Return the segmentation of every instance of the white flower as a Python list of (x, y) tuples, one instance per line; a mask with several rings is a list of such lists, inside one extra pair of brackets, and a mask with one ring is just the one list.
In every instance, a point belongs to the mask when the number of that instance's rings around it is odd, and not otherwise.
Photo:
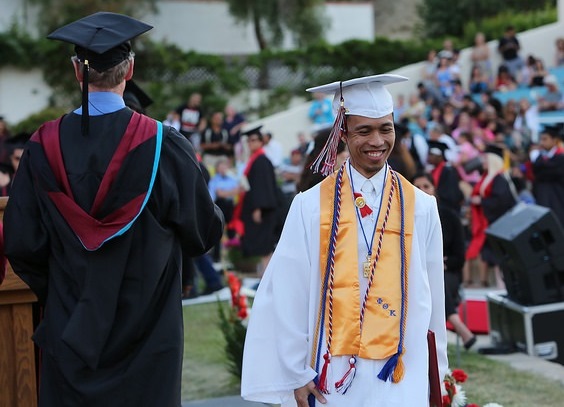
[(482, 407), (503, 407), (503, 406), (497, 403), (487, 403), (487, 404)]
[(462, 389), (460, 385), (456, 384), (455, 385), (456, 392), (454, 395), (451, 404), (452, 407), (463, 407), (466, 405), (466, 401), (467, 399), (465, 393)]

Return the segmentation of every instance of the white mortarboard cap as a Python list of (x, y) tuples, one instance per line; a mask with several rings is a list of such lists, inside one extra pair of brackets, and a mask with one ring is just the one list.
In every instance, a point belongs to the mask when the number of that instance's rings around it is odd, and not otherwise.
[(394, 101), (391, 95), (385, 85), (399, 82), (408, 81), (407, 77), (391, 74), (382, 74), (363, 77), (340, 82), (338, 81), (328, 84), (305, 89), (309, 92), (318, 92), (334, 95), (332, 107), (335, 116), (340, 106), (341, 95), (343, 97), (345, 110), (345, 115), (357, 115), (372, 118), (381, 118), (393, 112)]

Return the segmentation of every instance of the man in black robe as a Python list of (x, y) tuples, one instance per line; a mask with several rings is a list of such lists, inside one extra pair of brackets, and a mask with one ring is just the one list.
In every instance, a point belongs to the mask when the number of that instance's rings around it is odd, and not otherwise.
[(242, 136), (246, 136), (250, 154), (244, 173), (244, 187), (245, 191), (240, 198), (240, 208), (236, 209), (234, 215), (236, 223), (241, 222), (244, 228), (238, 232), (242, 235), (242, 252), (245, 257), (254, 256), (261, 256), (261, 261), (258, 267), (258, 273), (261, 277), (274, 250), (276, 239), (276, 230), (279, 220), (279, 199), (277, 183), (273, 165), (266, 155), (263, 149), (264, 144), (260, 126), (242, 133)]
[(532, 166), (534, 176), (533, 187), (533, 193), (537, 204), (547, 207), (552, 209), (562, 225), (564, 225), (564, 149), (561, 145), (560, 132), (558, 128), (547, 127), (541, 132), (539, 142), (540, 148), (540, 152)]
[(34, 291), (42, 308), (42, 319), (32, 338), (41, 349), (39, 406), (153, 406), (180, 407), (180, 396), (183, 342), (180, 271), (183, 257), (202, 255), (221, 238), (224, 217), (212, 201), (191, 144), (175, 130), (127, 108), (122, 99), (126, 81), (133, 76), (133, 57), (129, 40), (149, 30), (151, 26), (122, 15), (111, 13), (96, 13), (56, 30), (48, 37), (75, 44), (74, 68), (76, 77), (83, 87), (82, 107), (41, 127), (26, 145), (4, 216), (6, 254), (14, 270)]

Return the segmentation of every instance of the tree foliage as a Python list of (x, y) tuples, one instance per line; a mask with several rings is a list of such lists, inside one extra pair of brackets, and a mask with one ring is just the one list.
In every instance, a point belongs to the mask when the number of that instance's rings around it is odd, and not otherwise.
[(82, 0), (78, 1), (74, 0), (28, 0), (30, 4), (37, 5), (40, 9), (38, 15), (40, 28), (46, 32), (49, 32), (68, 23), (96, 12), (101, 11), (115, 12), (125, 14), (134, 17), (141, 17), (148, 11), (156, 12), (156, 0)]
[(236, 20), (242, 23), (252, 23), (260, 50), (265, 50), (272, 47), (278, 47), (283, 43), (285, 31), (289, 32), (298, 46), (304, 46), (318, 41), (322, 38), (325, 20), (322, 7), (324, 0), (227, 0), (229, 11)]
[(517, 11), (521, 13), (545, 8), (548, 3), (553, 8), (557, 0), (547, 0), (535, 2), (528, 0), (501, 0), (497, 1), (485, 0), (423, 0), (418, 9), (423, 22), (422, 31), (425, 36), (431, 38), (446, 36), (460, 37), (464, 34), (463, 30), (466, 23), (472, 20), (479, 29), (482, 20), (497, 14), (511, 10)]

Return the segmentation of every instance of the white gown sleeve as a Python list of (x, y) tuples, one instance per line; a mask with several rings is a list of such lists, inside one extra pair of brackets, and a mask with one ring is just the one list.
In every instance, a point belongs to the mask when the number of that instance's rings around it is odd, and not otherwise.
[(310, 222), (303, 218), (304, 194), (298, 194), (294, 200), (289, 211), (280, 240), (262, 279), (253, 304), (245, 342), (242, 373), (241, 394), (245, 400), (281, 404), (294, 397), (293, 390), (303, 386), (316, 377), (316, 372), (308, 366), (308, 350), (311, 345), (308, 340), (311, 275), (311, 255), (307, 238)]
[(448, 369), (446, 323), (444, 299), (444, 271), (442, 231), (437, 206), (435, 202), (429, 212), (429, 232), (427, 240), (427, 266), (429, 282), (431, 293), (432, 309), (429, 329), (435, 332), (439, 371), (441, 381)]

